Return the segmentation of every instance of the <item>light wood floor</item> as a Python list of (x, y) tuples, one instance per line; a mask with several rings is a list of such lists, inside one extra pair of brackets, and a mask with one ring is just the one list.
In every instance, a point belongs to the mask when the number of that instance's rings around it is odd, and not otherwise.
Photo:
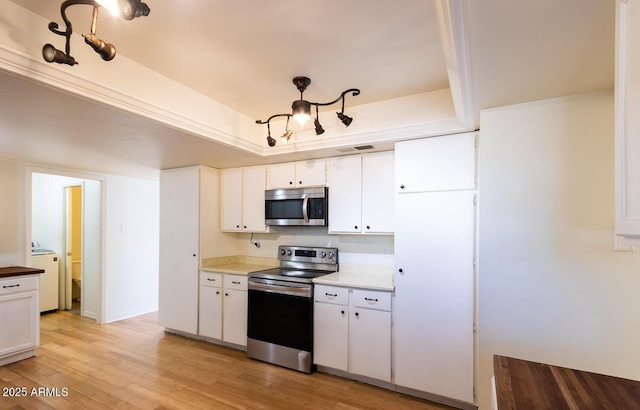
[[(441, 410), (448, 407), (356, 382), (318, 372), (308, 375), (249, 359), (240, 351), (165, 333), (157, 323), (156, 314), (150, 314), (102, 326), (96, 325), (94, 321), (66, 312), (58, 312), (41, 316), (41, 343), (36, 357), (0, 367), (0, 386), (5, 396), (9, 388), (26, 388), (29, 397), (0, 397), (0, 409), (279, 409), (418, 409)], [(30, 397), (33, 387), (47, 387), (49, 394), (57, 393), (59, 397), (45, 397), (44, 392)]]

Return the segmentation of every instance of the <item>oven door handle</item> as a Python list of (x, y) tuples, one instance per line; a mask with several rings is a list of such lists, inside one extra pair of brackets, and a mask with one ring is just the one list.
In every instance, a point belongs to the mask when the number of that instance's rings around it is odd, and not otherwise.
[(307, 223), (309, 222), (308, 211), (308, 206), (309, 196), (308, 194), (304, 194), (303, 197), (302, 210), (303, 214), (304, 222)]
[(285, 284), (277, 281), (260, 279), (250, 278), (248, 282), (248, 289), (251, 290), (280, 294), (298, 296), (309, 298), (312, 298), (312, 285), (308, 285), (302, 284), (297, 286), (289, 283)]

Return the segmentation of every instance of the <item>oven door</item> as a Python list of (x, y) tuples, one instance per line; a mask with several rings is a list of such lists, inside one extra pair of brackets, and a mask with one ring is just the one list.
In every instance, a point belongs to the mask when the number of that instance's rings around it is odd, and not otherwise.
[(269, 190), (265, 191), (265, 225), (320, 226), (327, 226), (328, 222), (328, 189), (325, 187), (310, 187), (312, 188), (284, 189)]
[(249, 357), (301, 371), (309, 373), (312, 371), (313, 332), (313, 309), (312, 284), (302, 284), (270, 279), (256, 278), (249, 278), (248, 291), (247, 353)]

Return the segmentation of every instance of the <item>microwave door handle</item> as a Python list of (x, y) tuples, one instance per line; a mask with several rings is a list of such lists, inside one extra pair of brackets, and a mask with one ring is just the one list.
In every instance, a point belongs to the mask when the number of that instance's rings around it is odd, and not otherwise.
[(303, 214), (304, 222), (307, 223), (309, 222), (308, 211), (308, 204), (309, 196), (306, 194), (304, 194), (303, 197), (302, 210)]

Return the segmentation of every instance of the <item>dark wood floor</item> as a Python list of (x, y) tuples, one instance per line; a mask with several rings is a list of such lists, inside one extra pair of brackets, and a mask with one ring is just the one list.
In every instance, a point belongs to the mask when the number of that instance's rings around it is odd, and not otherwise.
[[(0, 367), (0, 385), (4, 397), (0, 396), (0, 409), (419, 409), (442, 410), (448, 407), (356, 382), (318, 372), (308, 375), (249, 359), (240, 351), (165, 333), (157, 323), (155, 313), (102, 326), (96, 325), (94, 321), (66, 312), (57, 312), (41, 316), (41, 343), (36, 357)], [(16, 389), (25, 389), (28, 397), (15, 397)]]

